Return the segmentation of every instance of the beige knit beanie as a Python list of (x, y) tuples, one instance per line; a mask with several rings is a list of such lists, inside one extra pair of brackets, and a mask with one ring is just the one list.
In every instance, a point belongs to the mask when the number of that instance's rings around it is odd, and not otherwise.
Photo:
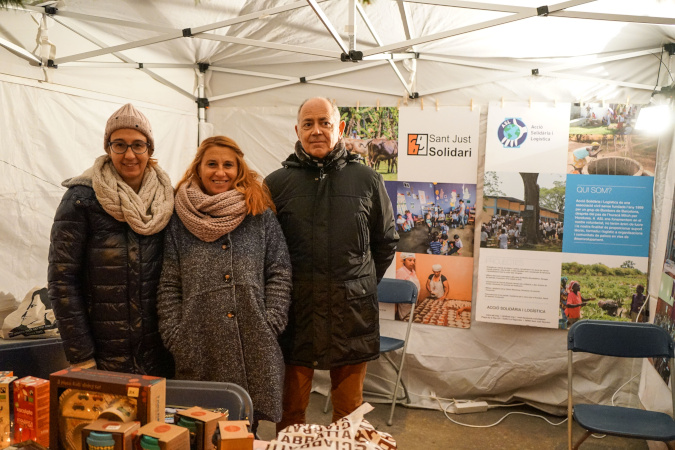
[(151, 127), (147, 118), (130, 103), (128, 103), (119, 109), (108, 119), (105, 130), (104, 139), (104, 148), (107, 153), (110, 136), (116, 130), (125, 128), (130, 129), (134, 129), (139, 131), (146, 136), (147, 140), (150, 145), (149, 150), (151, 156), (154, 150), (154, 142)]

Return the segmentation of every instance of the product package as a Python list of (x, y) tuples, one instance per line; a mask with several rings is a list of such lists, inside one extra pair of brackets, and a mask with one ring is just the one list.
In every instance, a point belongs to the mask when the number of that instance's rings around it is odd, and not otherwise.
[(290, 450), (302, 448), (318, 448), (326, 450), (330, 449), (339, 450), (347, 448), (367, 448), (371, 450), (392, 450), (397, 448), (395, 440), (391, 435), (377, 430), (362, 417), (374, 408), (368, 403), (364, 403), (352, 413), (327, 426), (304, 424), (293, 425), (285, 428), (278, 434), (277, 438), (270, 442), (266, 450)]
[[(11, 371), (7, 372), (0, 372), (0, 449), (7, 447), (10, 443), (11, 433), (11, 428), (10, 415), (13, 397), (12, 392), (12, 384), (18, 378), (13, 376)], [(10, 375), (2, 375), (6, 373)]]
[(20, 442), (28, 440), (32, 440), (46, 447), (49, 443), (50, 419), (50, 381), (28, 376), (15, 381), (13, 387), (14, 391), (13, 395), (14, 399), (14, 442)]
[(135, 421), (131, 422), (119, 422), (102, 419), (98, 419), (83, 428), (81, 437), (82, 441), (82, 446), (81, 450), (91, 450), (93, 447), (104, 448), (111, 450), (134, 450), (133, 442), (140, 427), (140, 422)]
[(177, 412), (174, 419), (174, 424), (187, 428), (190, 433), (191, 448), (194, 450), (215, 450), (216, 448), (213, 442), (213, 437), (218, 427), (218, 422), (228, 418), (221, 413), (214, 412), (203, 409), (199, 407), (193, 407), (188, 409)]
[(252, 450), (254, 442), (254, 435), (248, 431), (248, 421), (220, 421), (218, 424), (220, 439), (218, 443), (217, 450)]
[(52, 402), (51, 417), (50, 450), (82, 450), (82, 430), (97, 418), (126, 423), (136, 421), (142, 425), (154, 421), (164, 421), (166, 382), (164, 378), (95, 370), (69, 368), (50, 375), (51, 391), (50, 397)]
[(147, 424), (140, 428), (137, 439), (138, 447), (142, 450), (186, 450), (191, 449), (189, 432), (187, 428), (156, 421)]

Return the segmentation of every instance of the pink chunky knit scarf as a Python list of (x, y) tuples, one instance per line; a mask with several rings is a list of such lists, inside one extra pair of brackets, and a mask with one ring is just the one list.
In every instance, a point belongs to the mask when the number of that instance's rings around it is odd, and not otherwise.
[(244, 194), (234, 189), (215, 195), (205, 194), (193, 181), (182, 185), (176, 194), (175, 203), (175, 209), (182, 222), (191, 233), (204, 242), (212, 242), (235, 229), (245, 218), (247, 211)]

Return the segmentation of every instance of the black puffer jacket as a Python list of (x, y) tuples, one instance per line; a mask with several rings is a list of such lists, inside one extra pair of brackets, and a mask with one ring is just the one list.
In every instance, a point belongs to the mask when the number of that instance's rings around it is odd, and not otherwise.
[(301, 162), (294, 153), (283, 164), (284, 168), (271, 173), (266, 180), (276, 206), (279, 220), (288, 244), (292, 264), (293, 286), (289, 323), (280, 340), (286, 363), (319, 369), (324, 369), (363, 362), (377, 358), (379, 353), (379, 318), (376, 287), (394, 257), (398, 239), (391, 204), (380, 175), (358, 162), (357, 157), (347, 154), (322, 168), (311, 162)]
[(156, 306), (156, 294), (162, 266), (164, 231), (150, 236), (138, 235), (127, 223), (117, 221), (104, 210), (98, 201), (92, 188), (79, 185), (68, 188), (57, 210), (52, 228), (48, 271), (49, 293), (68, 360), (73, 364), (95, 358), (98, 369), (161, 376), (173, 376), (173, 359), (163, 345), (159, 334)]

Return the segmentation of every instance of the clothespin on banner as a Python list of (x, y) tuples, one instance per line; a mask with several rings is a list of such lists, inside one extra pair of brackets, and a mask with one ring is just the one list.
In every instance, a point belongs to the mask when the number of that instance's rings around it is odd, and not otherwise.
[(504, 108), (504, 97), (501, 97), (501, 108)]
[(628, 106), (630, 101), (630, 97), (628, 95), (627, 98), (626, 103), (626, 107)]
[(379, 98), (376, 103), (376, 110), (379, 111), (380, 107), (380, 103)]
[(474, 103), (473, 98), (471, 98), (470, 103), (470, 108), (473, 113), (474, 107)]
[(356, 111), (358, 111), (360, 106), (360, 101), (357, 100), (356, 105)]
[(436, 107), (436, 111), (439, 111), (439, 102), (437, 98), (435, 103)]
[(400, 99), (401, 98), (397, 99), (397, 109), (400, 109)]
[(424, 108), (424, 103), (423, 98), (420, 98), (420, 105), (422, 111)]

